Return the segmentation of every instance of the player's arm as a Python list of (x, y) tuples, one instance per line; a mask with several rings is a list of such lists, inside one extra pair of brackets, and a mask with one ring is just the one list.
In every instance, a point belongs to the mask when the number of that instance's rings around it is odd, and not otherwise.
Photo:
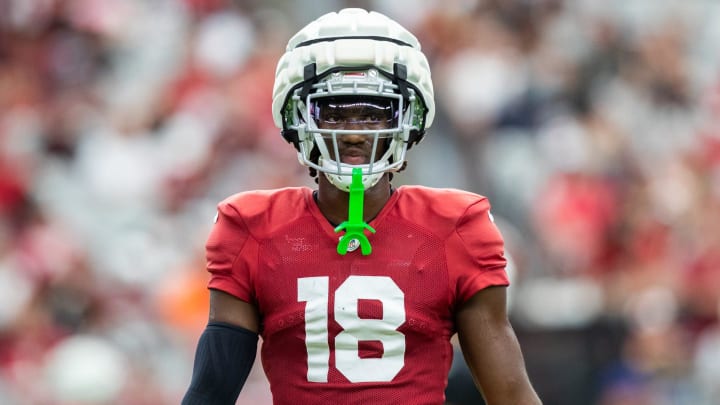
[(456, 314), (456, 324), (460, 344), (466, 361), (478, 388), (489, 405), (511, 404), (516, 405), (536, 405), (542, 403), (531, 385), (525, 367), (519, 343), (507, 317), (506, 304), (506, 287), (499, 286), (482, 289), (464, 303)]
[(259, 324), (258, 313), (255, 306), (219, 290), (211, 289), (209, 321), (199, 340), (196, 351), (191, 383), (182, 401), (182, 405), (199, 405), (211, 404), (216, 405), (235, 404), (238, 396), (249, 374), (255, 359), (257, 347)]

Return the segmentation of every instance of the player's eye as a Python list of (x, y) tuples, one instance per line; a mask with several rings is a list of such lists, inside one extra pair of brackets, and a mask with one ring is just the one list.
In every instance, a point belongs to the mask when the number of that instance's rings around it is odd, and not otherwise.
[(344, 120), (338, 115), (332, 114), (325, 117), (324, 116), (324, 121), (327, 123), (336, 124), (341, 122)]
[(363, 123), (364, 122), (368, 124), (378, 124), (385, 120), (381, 117), (381, 116), (377, 114), (372, 113), (370, 114), (366, 114), (363, 119)]

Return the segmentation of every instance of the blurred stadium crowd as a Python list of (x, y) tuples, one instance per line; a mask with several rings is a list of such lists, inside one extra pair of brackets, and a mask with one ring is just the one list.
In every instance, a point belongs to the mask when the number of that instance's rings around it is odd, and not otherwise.
[[(270, 100), (275, 64), (291, 34), (322, 13), (353, 5), (384, 12), (417, 33), (432, 67), (440, 115), (423, 144), (411, 151), (409, 167), (394, 182), (463, 188), (489, 196), (512, 258), (511, 310), (533, 382), (547, 405), (611, 405), (720, 404), (720, 24), (720, 3), (713, 0), (520, 0), (322, 1), (312, 2), (192, 0), (0, 0), (0, 403), (8, 405), (177, 404), (189, 380), (195, 343), (206, 322), (207, 300), (203, 247), (218, 201), (239, 190), (313, 184), (271, 121)], [(267, 387), (258, 365), (241, 397), (241, 403), (270, 403)], [(449, 391), (448, 401), (460, 405), (467, 396)]]

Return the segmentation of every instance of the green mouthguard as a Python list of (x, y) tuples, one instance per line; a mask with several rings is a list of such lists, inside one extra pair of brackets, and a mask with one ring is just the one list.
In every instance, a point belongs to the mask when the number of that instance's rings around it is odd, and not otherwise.
[(358, 168), (354, 168), (352, 172), (352, 180), (349, 193), (349, 209), (348, 220), (343, 222), (335, 228), (335, 232), (339, 232), (345, 229), (345, 234), (341, 237), (337, 247), (337, 251), (341, 256), (347, 253), (350, 242), (355, 238), (360, 244), (361, 250), (363, 255), (368, 255), (372, 252), (372, 248), (367, 237), (363, 230), (368, 229), (372, 234), (376, 232), (370, 225), (363, 221), (363, 215), (364, 189), (362, 182), (362, 169)]

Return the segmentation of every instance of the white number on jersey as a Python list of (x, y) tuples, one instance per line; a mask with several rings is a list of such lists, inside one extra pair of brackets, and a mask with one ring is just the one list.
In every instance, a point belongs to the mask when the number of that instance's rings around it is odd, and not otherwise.
[[(350, 382), (390, 382), (400, 371), (404, 365), (405, 336), (396, 329), (405, 322), (404, 293), (391, 278), (380, 276), (351, 276), (337, 288), (334, 294), (334, 309), (335, 321), (344, 329), (335, 338), (335, 351), (336, 367)], [(298, 278), (298, 301), (306, 302), (305, 319), (306, 344), (308, 363), (307, 381), (316, 382), (327, 382), (330, 356), (329, 346), (328, 325), (329, 277), (321, 277)], [(364, 319), (359, 317), (358, 310), (359, 299), (377, 300), (382, 302), (382, 319)], [(359, 341), (381, 341), (383, 348), (383, 355), (379, 358), (360, 358), (359, 353)]]

